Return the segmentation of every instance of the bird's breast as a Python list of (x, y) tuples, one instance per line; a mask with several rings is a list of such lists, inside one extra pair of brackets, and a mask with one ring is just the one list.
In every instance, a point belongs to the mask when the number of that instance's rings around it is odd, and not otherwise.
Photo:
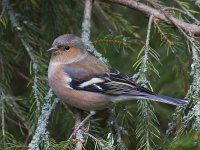
[(56, 62), (50, 62), (50, 64), (48, 70), (48, 81), (50, 86), (53, 90), (54, 92), (57, 91), (61, 91), (68, 88), (70, 89), (71, 87), (70, 88), (70, 84), (72, 80), (72, 79), (68, 74), (63, 72), (63, 70), (64, 64), (54, 63)]

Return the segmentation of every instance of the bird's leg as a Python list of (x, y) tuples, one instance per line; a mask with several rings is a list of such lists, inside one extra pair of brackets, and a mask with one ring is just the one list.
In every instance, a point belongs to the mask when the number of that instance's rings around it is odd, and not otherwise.
[[(90, 111), (90, 112), (81, 122), (79, 121), (78, 122), (76, 121), (75, 127), (73, 131), (72, 136), (76, 135), (77, 132), (86, 122), (87, 121), (94, 115), (95, 115), (96, 112), (94, 111)], [(78, 120), (81, 120), (80, 119), (80, 114), (78, 114)]]
[(86, 118), (81, 121), (75, 128), (75, 131), (79, 130), (86, 122), (87, 121), (94, 115), (95, 115), (96, 112), (94, 111), (90, 111), (90, 112), (86, 117)]

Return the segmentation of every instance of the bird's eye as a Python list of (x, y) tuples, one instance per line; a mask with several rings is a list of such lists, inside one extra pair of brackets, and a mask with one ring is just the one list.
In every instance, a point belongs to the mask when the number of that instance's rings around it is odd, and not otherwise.
[(65, 50), (69, 50), (71, 48), (69, 46), (65, 46), (64, 48)]

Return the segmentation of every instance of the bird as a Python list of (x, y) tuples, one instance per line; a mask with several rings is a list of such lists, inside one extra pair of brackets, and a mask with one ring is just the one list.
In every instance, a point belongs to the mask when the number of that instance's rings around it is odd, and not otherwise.
[(49, 63), (48, 72), (48, 79), (49, 85), (57, 97), (61, 99), (65, 103), (76, 108), (87, 111), (94, 111), (103, 109), (108, 107), (114, 103), (127, 100), (149, 100), (161, 102), (174, 105), (182, 106), (187, 104), (187, 100), (183, 99), (174, 98), (157, 94), (154, 92), (146, 88), (135, 83), (132, 78), (119, 71), (116, 69), (109, 66), (91, 54), (90, 54), (82, 41), (79, 37), (72, 34), (65, 34), (56, 38), (53, 42), (52, 47), (46, 50), (51, 53), (51, 58)]

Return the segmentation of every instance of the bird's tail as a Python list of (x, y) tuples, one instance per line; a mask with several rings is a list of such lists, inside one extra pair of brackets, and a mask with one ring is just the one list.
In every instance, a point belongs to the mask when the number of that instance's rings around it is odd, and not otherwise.
[(158, 95), (156, 94), (154, 95), (149, 94), (145, 96), (146, 98), (154, 101), (157, 101), (170, 104), (177, 105), (186, 105), (187, 103), (187, 101), (183, 99), (179, 99), (166, 96)]

